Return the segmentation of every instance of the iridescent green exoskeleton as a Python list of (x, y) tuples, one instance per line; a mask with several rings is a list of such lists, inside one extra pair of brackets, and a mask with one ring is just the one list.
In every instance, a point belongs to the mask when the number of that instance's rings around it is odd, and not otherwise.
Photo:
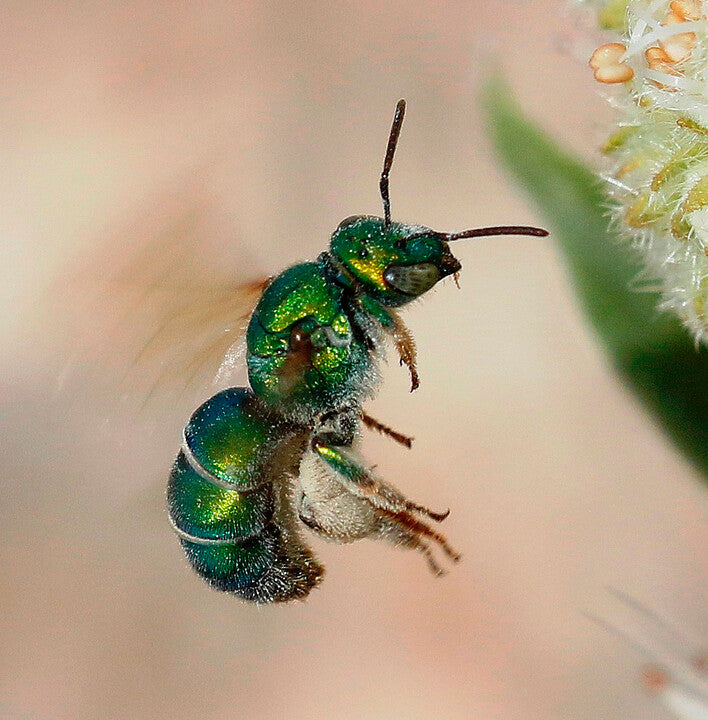
[(397, 311), (444, 279), (462, 268), (450, 251), (449, 242), (472, 237), (503, 234), (546, 235), (544, 230), (524, 226), (483, 228), (448, 234), (391, 221), (387, 181), (406, 106), (401, 99), (396, 108), (380, 182), (384, 218), (363, 215), (346, 218), (333, 233), (329, 249), (313, 261), (289, 267), (267, 285), (251, 317), (247, 332), (247, 364), (251, 388), (232, 388), (213, 396), (194, 413), (185, 430), (183, 445), (172, 470), (168, 490), (169, 516), (192, 566), (213, 586), (261, 604), (303, 598), (320, 580), (324, 571), (300, 535), (303, 527), (328, 540), (344, 543), (363, 538), (379, 538), (423, 552), (435, 574), (443, 573), (430, 548), (435, 543), (454, 562), (460, 557), (422, 517), (441, 522), (449, 513), (438, 513), (411, 501), (371, 471), (357, 450), (362, 425), (377, 430), (410, 447), (411, 440), (364, 414), (362, 405), (374, 392), (378, 379), (377, 366), (388, 338), (392, 340), (402, 362), (410, 371), (412, 391), (418, 387), (415, 346)]

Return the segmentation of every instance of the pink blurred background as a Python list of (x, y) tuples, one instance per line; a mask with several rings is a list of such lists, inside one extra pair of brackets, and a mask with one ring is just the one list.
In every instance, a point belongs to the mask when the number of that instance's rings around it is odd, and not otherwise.
[(591, 161), (609, 114), (583, 61), (593, 46), (571, 9), (557, 2), (257, 3), (253, 2), (23, 2), (0, 6), (0, 296), (7, 309), (0, 316), (0, 424), (3, 442), (0, 566), (0, 718), (11, 720), (114, 718), (503, 718), (507, 720), (667, 718), (639, 686), (641, 655), (589, 622), (583, 611), (614, 618), (619, 611), (603, 587), (624, 589), (696, 635), (706, 630), (704, 491), (691, 471), (611, 373), (581, 317), (552, 241), (510, 237), (460, 245), (462, 291), (449, 284), (405, 314), (420, 348), (421, 390), (410, 396), (406, 374), (392, 361), (370, 413), (417, 439), (411, 452), (375, 436), (367, 438), (367, 455), (380, 471), (416, 500), (453, 511), (444, 529), (465, 560), (441, 581), (431, 577), (419, 556), (368, 542), (342, 547), (312, 542), (328, 569), (326, 580), (305, 604), (256, 608), (209, 590), (188, 571), (164, 510), (164, 480), (192, 405), (183, 401), (140, 413), (111, 401), (100, 367), (55, 393), (68, 351), (48, 314), (36, 312), (66, 275), (112, 239), (116, 265), (141, 235), (136, 217), (178, 222), (184, 208), (165, 200), (206, 181), (214, 215), (200, 219), (202, 232), (217, 228), (206, 251), (233, 258), (224, 268), (236, 279), (317, 256), (340, 219), (355, 212), (379, 213), (378, 176), (395, 100), (406, 97), (409, 110), (392, 177), (393, 217), (451, 230), (477, 225), (542, 222), (501, 171), (486, 140), (479, 104), (480, 83), (495, 65), (501, 66), (525, 108), (561, 141)]

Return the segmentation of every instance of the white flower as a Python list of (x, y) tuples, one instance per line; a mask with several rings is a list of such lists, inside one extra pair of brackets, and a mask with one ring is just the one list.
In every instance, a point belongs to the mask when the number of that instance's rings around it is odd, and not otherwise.
[(700, 0), (610, 0), (599, 5), (600, 24), (618, 34), (615, 42), (606, 43), (593, 53), (589, 63), (598, 81), (618, 85), (621, 89), (616, 99), (620, 114), (618, 129), (610, 136), (603, 149), (610, 165), (605, 176), (620, 222), (643, 255), (648, 274), (658, 280), (663, 297), (663, 306), (676, 312), (697, 340), (708, 344), (708, 23)]

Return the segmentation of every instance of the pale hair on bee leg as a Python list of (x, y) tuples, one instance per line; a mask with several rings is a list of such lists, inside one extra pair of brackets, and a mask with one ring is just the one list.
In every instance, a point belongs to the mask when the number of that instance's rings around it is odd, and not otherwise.
[(379, 522), (375, 507), (365, 499), (348, 491), (316, 454), (310, 451), (305, 453), (301, 463), (297, 482), (299, 497), (296, 502), (299, 519), (313, 532), (327, 540), (342, 544), (377, 535), (379, 531)]
[(338, 478), (314, 452), (307, 452), (301, 464), (298, 483), (299, 497), (297, 504), (299, 518), (312, 532), (329, 541), (342, 544), (366, 538), (385, 540), (396, 547), (414, 549), (423, 554), (431, 571), (438, 577), (446, 573), (433, 554), (429, 540), (437, 544), (448, 558), (455, 562), (460, 561), (460, 555), (450, 546), (445, 537), (407, 511), (395, 512), (382, 509), (374, 505), (368, 497), (355, 494), (346, 488)]

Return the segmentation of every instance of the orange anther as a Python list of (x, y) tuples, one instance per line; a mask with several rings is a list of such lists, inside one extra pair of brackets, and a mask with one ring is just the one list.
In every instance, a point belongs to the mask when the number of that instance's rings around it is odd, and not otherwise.
[[(676, 68), (668, 54), (663, 48), (657, 47), (650, 47), (645, 52), (645, 57), (650, 69), (664, 74), (677, 76), (682, 74)], [(655, 80), (651, 80), (657, 87), (671, 91), (676, 89)]]
[(662, 23), (662, 25), (666, 26), (678, 24), (685, 22), (685, 18), (681, 15), (673, 11), (668, 12), (665, 18)]
[(650, 47), (645, 52), (645, 58), (650, 68), (656, 69), (659, 64), (670, 62), (670, 59), (663, 49), (656, 47)]
[(671, 10), (684, 20), (698, 20), (703, 17), (701, 0), (673, 0), (670, 4)]
[(677, 63), (687, 59), (690, 55), (693, 48), (695, 47), (696, 41), (694, 33), (682, 33), (660, 42), (662, 48), (671, 62)]
[(589, 61), (589, 65), (593, 69), (595, 79), (604, 83), (616, 83), (625, 82), (633, 78), (634, 72), (630, 66), (620, 60), (626, 51), (625, 45), (618, 43), (608, 43), (597, 48), (592, 55)]
[(680, 74), (673, 65), (673, 62), (670, 57), (664, 49), (659, 47), (650, 47), (645, 52), (645, 57), (650, 69), (669, 74), (676, 75)]
[[(696, 43), (696, 37), (694, 32), (686, 32), (673, 35), (659, 42), (660, 46), (665, 52), (671, 62), (680, 62), (688, 58)], [(685, 18), (674, 11), (668, 13), (662, 24), (666, 26), (681, 24), (685, 22)]]

